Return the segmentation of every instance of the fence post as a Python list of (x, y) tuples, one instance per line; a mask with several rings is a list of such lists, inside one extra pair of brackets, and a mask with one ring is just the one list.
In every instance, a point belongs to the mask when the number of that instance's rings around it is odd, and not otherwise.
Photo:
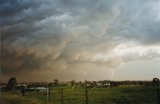
[(39, 93), (39, 92), (36, 88), (36, 94), (38, 97)]
[(50, 104), (51, 98), (51, 91), (50, 87), (48, 88), (49, 92), (49, 104)]
[(61, 90), (61, 104), (64, 104), (64, 99), (63, 96), (64, 98), (63, 93), (63, 87)]
[(48, 87), (46, 90), (46, 100), (48, 104)]
[(158, 87), (157, 92), (157, 94), (158, 104), (160, 104), (160, 91)]
[(85, 90), (86, 102), (86, 104), (88, 104), (88, 90), (86, 85)]

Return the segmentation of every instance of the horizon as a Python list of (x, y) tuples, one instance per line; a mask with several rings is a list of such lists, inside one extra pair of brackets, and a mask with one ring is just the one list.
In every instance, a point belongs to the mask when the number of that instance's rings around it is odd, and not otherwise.
[(70, 80), (101, 80), (105, 79), (110, 80), (151, 80), (154, 78), (160, 78), (160, 4), (160, 0), (135, 0), (133, 1), (127, 0), (83, 0), (78, 1), (72, 0), (9, 0), (0, 0), (0, 30), (1, 34), (0, 51), (1, 56), (0, 65), (1, 65), (0, 72), (0, 81), (7, 81), (10, 77), (14, 76), (21, 81), (50, 81), (57, 79), (61, 81)]
[[(105, 81), (118, 82), (127, 82), (125, 81), (133, 82), (138, 81), (136, 82), (140, 81), (145, 82), (149, 82), (147, 81), (152, 82), (153, 80), (154, 79), (148, 80), (109, 80), (105, 79), (107, 80), (103, 79), (105, 80), (75, 80), (74, 81), (78, 83), (79, 82), (85, 83), (85, 81), (89, 82), (93, 82), (96, 81), (94, 82)], [(54, 79), (53, 81), (32, 81), (34, 82), (30, 81), (22, 81), (15, 79), (17, 80), (17, 84), (21, 84), (34, 83), (54, 83)], [(73, 80), (69, 80), (65, 81), (58, 80), (59, 83), (67, 83), (73, 81)], [(0, 84), (4, 84), (3, 83), (7, 84), (9, 79), (8, 80), (0, 82)]]

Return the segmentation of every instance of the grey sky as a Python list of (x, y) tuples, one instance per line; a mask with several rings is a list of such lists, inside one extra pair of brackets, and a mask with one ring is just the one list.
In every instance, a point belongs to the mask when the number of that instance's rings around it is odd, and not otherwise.
[[(27, 81), (36, 78), (33, 80), (50, 81), (56, 78), (63, 80), (69, 80), (74, 79), (79, 80), (92, 79), (96, 80), (103, 79), (109, 79), (112, 71), (119, 73), (121, 73), (111, 79), (115, 80), (125, 80), (120, 76), (125, 76), (126, 79), (138, 79), (147, 80), (154, 76), (152, 73), (139, 77), (134, 76), (130, 77), (128, 73), (133, 71), (133, 74), (143, 73), (145, 70), (149, 73), (151, 72), (160, 74), (160, 71), (156, 70), (160, 67), (154, 67), (159, 64), (160, 50), (160, 0), (94, 0), (0, 0), (0, 20), (1, 42), (1, 51), (2, 55), (1, 59), (2, 73), (1, 77), (4, 80), (11, 76), (16, 76), (23, 81)], [(152, 71), (148, 70), (144, 67), (141, 67), (142, 63), (147, 66), (146, 60), (150, 63), (154, 63)], [(131, 62), (135, 68), (129, 65)]]

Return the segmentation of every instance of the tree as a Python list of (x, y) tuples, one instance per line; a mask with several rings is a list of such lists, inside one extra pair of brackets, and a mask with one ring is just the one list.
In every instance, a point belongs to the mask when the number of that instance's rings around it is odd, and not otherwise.
[(54, 85), (58, 85), (58, 79), (54, 79)]
[(159, 86), (160, 84), (160, 82), (158, 78), (153, 78), (152, 82), (153, 86)]
[(75, 80), (71, 80), (73, 81), (70, 81), (72, 87), (73, 86), (75, 85)]
[(9, 91), (11, 93), (15, 91), (15, 88), (17, 84), (17, 81), (15, 77), (11, 77), (8, 82), (6, 87), (7, 91)]

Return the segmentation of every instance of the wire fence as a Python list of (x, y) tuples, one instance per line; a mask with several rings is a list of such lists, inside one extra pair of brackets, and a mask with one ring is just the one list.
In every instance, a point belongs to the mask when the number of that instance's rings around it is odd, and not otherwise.
[[(109, 104), (108, 101), (110, 100), (109, 97), (103, 96), (103, 91), (101, 95), (99, 95), (101, 96), (97, 98), (98, 94), (94, 89), (90, 89), (86, 87), (84, 90), (84, 88), (82, 89), (69, 89), (61, 88), (57, 89), (49, 88), (48, 90), (44, 91), (34, 91), (27, 93), (26, 92), (26, 96), (30, 97), (34, 97), (40, 99), (41, 103), (42, 104), (76, 104), (74, 103), (79, 104), (92, 104), (94, 102), (96, 104)], [(157, 88), (154, 93), (154, 97), (151, 99), (156, 99), (156, 102), (158, 102), (154, 104), (160, 104), (160, 92), (159, 88)], [(126, 100), (126, 104), (128, 102), (129, 104), (129, 101), (128, 100), (121, 96), (121, 99)], [(94, 98), (96, 98), (95, 102), (94, 100), (93, 102)], [(122, 104), (122, 102), (118, 103), (121, 104)], [(147, 103), (150, 104), (152, 103)]]
[(39, 100), (40, 104), (114, 104), (133, 104), (133, 102), (137, 104), (142, 104), (138, 102), (141, 102), (145, 104), (160, 104), (160, 87), (124, 87), (106, 88), (89, 88), (85, 87), (81, 88), (56, 87), (58, 88), (52, 87), (51, 87), (44, 90), (38, 90), (26, 91), (23, 95), (21, 91), (17, 92), (17, 94), (30, 98), (34, 98)]

